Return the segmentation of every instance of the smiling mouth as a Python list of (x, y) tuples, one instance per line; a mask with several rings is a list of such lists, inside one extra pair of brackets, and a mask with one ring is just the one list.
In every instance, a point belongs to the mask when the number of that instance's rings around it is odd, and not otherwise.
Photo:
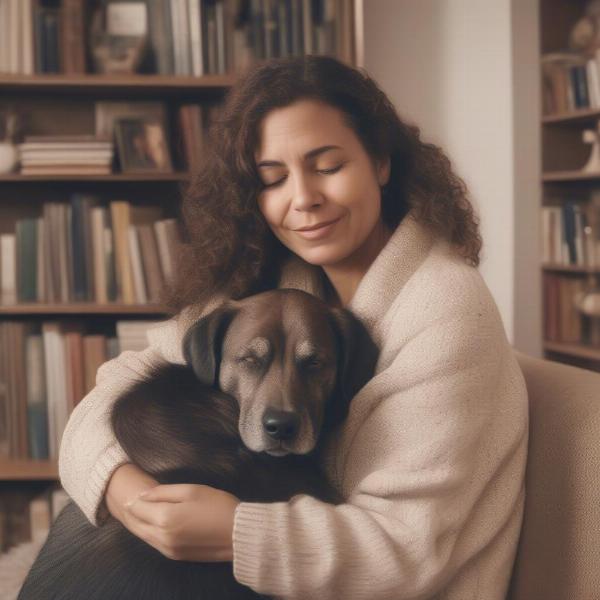
[(340, 219), (338, 218), (333, 220), (332, 220), (315, 225), (296, 229), (295, 231), (300, 232), (308, 232), (317, 230), (332, 224), (338, 220)]

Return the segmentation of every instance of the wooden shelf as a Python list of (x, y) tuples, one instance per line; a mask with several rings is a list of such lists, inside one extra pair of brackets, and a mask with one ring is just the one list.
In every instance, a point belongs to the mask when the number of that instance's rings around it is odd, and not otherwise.
[(56, 181), (83, 181), (106, 182), (134, 182), (138, 183), (149, 182), (175, 182), (186, 181), (190, 179), (190, 174), (186, 172), (174, 172), (172, 173), (154, 173), (142, 174), (114, 173), (107, 175), (22, 175), (17, 173), (0, 175), (0, 183), (14, 183)]
[(590, 268), (568, 265), (560, 265), (545, 264), (541, 266), (544, 271), (555, 272), (575, 273), (580, 274), (600, 274), (600, 268)]
[(600, 362), (600, 347), (587, 346), (582, 344), (554, 342), (544, 341), (544, 350), (557, 353)]
[(108, 92), (112, 94), (136, 95), (157, 94), (162, 96), (177, 95), (184, 93), (198, 93), (203, 91), (220, 92), (232, 86), (236, 78), (236, 75), (207, 75), (200, 77), (184, 76), (134, 75), (99, 75), (95, 74), (79, 75), (20, 75), (0, 74), (0, 89), (4, 92), (15, 92), (24, 93), (39, 92), (59, 94), (72, 93), (96, 95)]
[(163, 316), (167, 314), (167, 308), (162, 305), (139, 305), (117, 304), (77, 303), (62, 304), (58, 303), (54, 304), (45, 304), (29, 303), (24, 304), (0, 305), (0, 316), (35, 315), (146, 315), (158, 315)]
[(600, 180), (600, 172), (596, 173), (585, 173), (578, 170), (573, 171), (560, 171), (543, 173), (542, 178), (542, 182), (557, 182), (580, 181), (585, 181)]
[(545, 116), (541, 119), (543, 124), (550, 124), (579, 125), (587, 122), (592, 123), (600, 119), (600, 108), (591, 108), (565, 113), (561, 113)]
[(49, 480), (58, 480), (58, 467), (56, 461), (43, 461), (23, 459), (19, 460), (13, 459), (0, 459), (0, 481)]

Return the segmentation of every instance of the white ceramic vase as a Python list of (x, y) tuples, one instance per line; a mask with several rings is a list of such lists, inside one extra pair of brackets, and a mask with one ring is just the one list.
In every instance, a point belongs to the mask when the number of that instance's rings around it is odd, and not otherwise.
[(13, 171), (18, 161), (18, 152), (16, 146), (9, 142), (0, 142), (0, 174), (5, 174)]

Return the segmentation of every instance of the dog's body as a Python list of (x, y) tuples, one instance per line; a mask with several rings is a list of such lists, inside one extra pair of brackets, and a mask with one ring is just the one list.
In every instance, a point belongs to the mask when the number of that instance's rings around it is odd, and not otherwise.
[[(280, 289), (224, 306), (192, 326), (184, 341), (184, 353), (188, 366), (168, 365), (158, 369), (118, 398), (110, 415), (115, 436), (132, 462), (162, 483), (202, 483), (228, 491), (244, 501), (267, 502), (287, 500), (295, 494), (306, 493), (332, 504), (342, 501), (319, 470), (315, 458), (321, 438), (344, 419), (350, 398), (372, 373), (377, 352), (360, 323), (345, 311), (333, 311), (306, 293)], [(260, 598), (256, 593), (234, 581), (231, 563), (201, 563), (170, 560), (130, 533), (112, 517), (100, 528), (92, 526), (73, 502), (61, 512), (22, 589), (19, 600), (204, 599), (219, 600)]]

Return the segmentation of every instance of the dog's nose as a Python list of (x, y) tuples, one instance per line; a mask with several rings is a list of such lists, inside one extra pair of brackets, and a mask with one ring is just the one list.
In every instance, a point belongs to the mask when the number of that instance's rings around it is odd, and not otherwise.
[(299, 424), (300, 420), (298, 415), (293, 412), (271, 409), (267, 409), (263, 416), (263, 426), (267, 434), (272, 438), (276, 440), (289, 440), (296, 436), (299, 428)]

